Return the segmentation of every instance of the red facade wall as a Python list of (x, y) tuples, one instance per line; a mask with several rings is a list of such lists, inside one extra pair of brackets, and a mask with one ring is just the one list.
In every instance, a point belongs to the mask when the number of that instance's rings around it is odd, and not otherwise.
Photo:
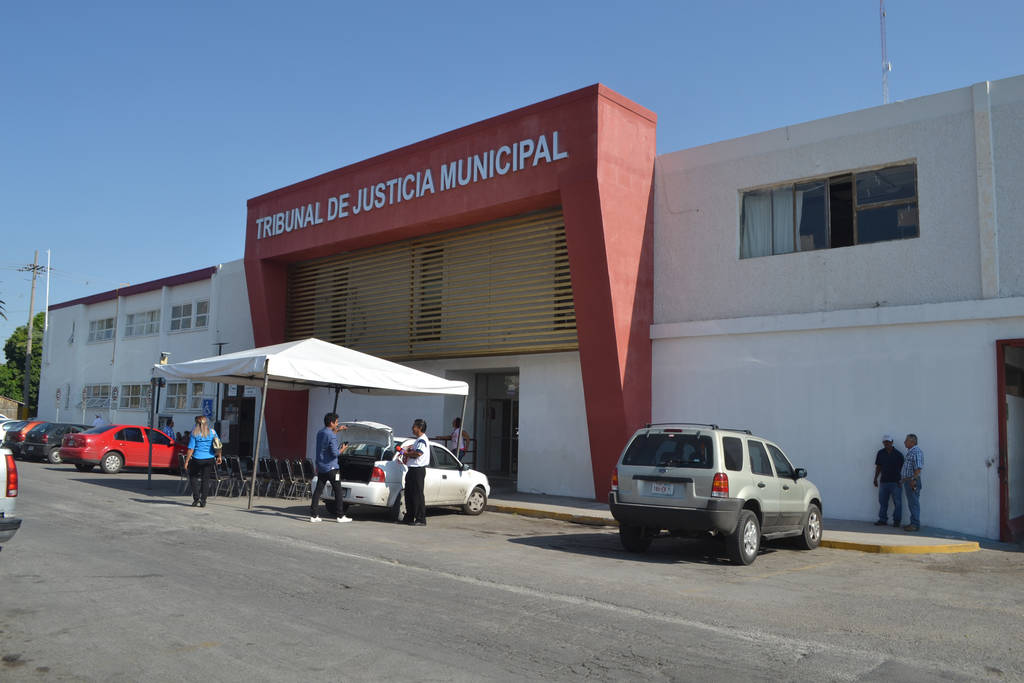
[[(652, 288), (652, 210), (656, 115), (598, 84), (420, 142), (249, 200), (248, 205), (245, 264), (256, 346), (284, 342), (288, 263), (427, 234), (559, 205), (563, 207), (575, 301), (595, 490), (600, 499), (608, 493), (610, 471), (625, 439), (650, 417)], [(355, 202), (358, 189), (431, 168), (437, 192), (261, 239), (257, 219), (320, 201), (321, 217), (326, 219), (327, 198), (347, 192)], [(559, 147), (569, 157), (533, 165), (529, 158), (524, 169), (440, 192), (439, 168), (444, 164), (545, 134), (549, 147), (557, 130)], [(280, 448), (292, 448), (291, 458), (305, 452), (306, 401), (270, 394), (267, 405), (268, 438), (275, 456)]]

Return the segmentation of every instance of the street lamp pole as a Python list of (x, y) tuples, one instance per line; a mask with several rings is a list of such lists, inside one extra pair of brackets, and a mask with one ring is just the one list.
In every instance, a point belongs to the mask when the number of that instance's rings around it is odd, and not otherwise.
[[(155, 368), (151, 372), (151, 378), (150, 382), (151, 386), (150, 396), (151, 402), (150, 429), (156, 431), (156, 413), (158, 408), (160, 396), (160, 389), (165, 383), (164, 377), (155, 377)], [(147, 475), (147, 489), (152, 489), (152, 434), (147, 434), (147, 441), (149, 445), (148, 452)], [(170, 353), (166, 352), (161, 352), (159, 362), (162, 365), (167, 363)]]

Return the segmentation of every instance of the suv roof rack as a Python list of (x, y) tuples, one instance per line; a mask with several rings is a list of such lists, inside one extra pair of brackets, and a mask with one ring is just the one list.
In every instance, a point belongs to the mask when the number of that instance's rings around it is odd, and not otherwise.
[(748, 435), (752, 435), (752, 431), (750, 429), (742, 428), (722, 428), (723, 430), (744, 433)]
[(661, 426), (678, 426), (701, 427), (711, 428), (716, 430), (720, 428), (717, 425), (708, 423), (671, 422), (666, 422), (664, 423), (647, 423), (645, 427), (646, 428)]

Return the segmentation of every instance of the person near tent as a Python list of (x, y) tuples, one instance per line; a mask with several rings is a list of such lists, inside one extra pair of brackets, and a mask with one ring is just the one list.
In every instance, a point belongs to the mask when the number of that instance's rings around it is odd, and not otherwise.
[(330, 481), (334, 490), (335, 512), (337, 522), (344, 523), (353, 521), (344, 514), (340, 483), (340, 470), (339, 457), (347, 448), (347, 443), (339, 445), (337, 432), (348, 428), (344, 425), (339, 425), (339, 415), (330, 411), (324, 417), (324, 427), (316, 433), (316, 441), (315, 462), (317, 483), (312, 496), (310, 512), (310, 522), (316, 523), (321, 521), (319, 514), (319, 503), (326, 483)]
[[(452, 451), (458, 458), (461, 462), (465, 463), (468, 441), (471, 437), (469, 433), (462, 429), (462, 418), (457, 416), (452, 420), (452, 432), (447, 438), (449, 446)], [(439, 436), (434, 438), (439, 440), (447, 437)]]
[(414, 421), (412, 428), (415, 441), (403, 450), (403, 458), (408, 468), (405, 479), (405, 492), (406, 512), (403, 522), (411, 526), (425, 526), (425, 493), (424, 489), (426, 469), (430, 461), (430, 450), (429, 441), (426, 435), (427, 424), (424, 419), (419, 418)]
[(208, 483), (215, 481), (214, 462), (221, 465), (221, 443), (217, 434), (210, 426), (207, 418), (203, 414), (195, 417), (195, 425), (190, 435), (185, 463), (186, 469), (189, 475), (193, 498), (192, 506), (206, 507)]

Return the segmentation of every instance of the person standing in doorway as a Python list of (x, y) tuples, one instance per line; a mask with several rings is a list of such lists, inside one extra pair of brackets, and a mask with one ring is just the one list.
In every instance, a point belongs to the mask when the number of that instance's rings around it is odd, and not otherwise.
[(887, 526), (889, 501), (891, 497), (894, 507), (893, 514), (893, 526), (899, 528), (901, 524), (902, 512), (902, 500), (900, 479), (904, 458), (902, 453), (893, 447), (893, 437), (887, 434), (882, 438), (883, 448), (877, 452), (875, 462), (874, 485), (878, 490), (879, 513), (875, 526)]
[(168, 419), (162, 430), (163, 433), (169, 437), (171, 441), (175, 441), (175, 437), (174, 424), (173, 419)]
[(452, 430), (448, 442), (452, 451), (458, 458), (461, 462), (465, 463), (468, 443), (470, 436), (462, 427), (462, 421), (460, 417), (455, 417), (452, 422)]
[(410, 526), (425, 526), (425, 493), (424, 489), (426, 469), (430, 462), (430, 450), (429, 441), (426, 435), (427, 425), (426, 421), (422, 419), (416, 419), (413, 424), (412, 429), (415, 440), (410, 446), (404, 449), (405, 462), (408, 468), (405, 479), (405, 493), (406, 513), (403, 521)]
[(918, 531), (920, 527), (920, 495), (922, 488), (921, 473), (923, 469), (923, 451), (918, 445), (918, 439), (915, 434), (911, 433), (905, 437), (904, 445), (908, 449), (906, 454), (901, 472), (901, 481), (907, 501), (907, 505), (910, 513), (910, 523), (903, 527), (905, 531), (912, 532)]
[(185, 463), (185, 467), (189, 475), (193, 498), (192, 506), (206, 507), (208, 483), (215, 480), (214, 463), (219, 465), (221, 461), (220, 441), (216, 432), (210, 428), (208, 420), (203, 414), (195, 418), (195, 426), (190, 435)]
[(347, 430), (347, 426), (339, 425), (339, 416), (332, 412), (324, 415), (324, 426), (316, 435), (315, 465), (317, 474), (317, 482), (311, 501), (310, 522), (316, 523), (321, 521), (319, 514), (319, 502), (327, 482), (331, 481), (334, 494), (336, 522), (345, 523), (353, 521), (344, 512), (340, 482), (340, 468), (339, 457), (347, 448), (347, 443), (339, 445), (337, 432)]
[(92, 427), (100, 427), (106, 424), (105, 419), (99, 414), (95, 414), (95, 418), (92, 423)]

